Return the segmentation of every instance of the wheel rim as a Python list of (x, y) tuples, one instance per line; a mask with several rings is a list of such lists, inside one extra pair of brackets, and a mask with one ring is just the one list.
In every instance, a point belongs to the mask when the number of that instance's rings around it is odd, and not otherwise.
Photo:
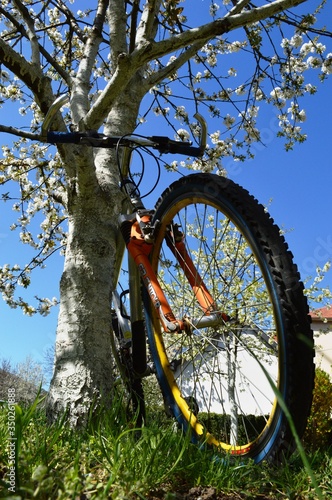
[[(220, 323), (218, 327), (195, 330), (190, 334), (163, 334), (153, 311), (154, 339), (162, 375), (166, 379), (178, 416), (188, 422), (197, 435), (203, 437), (207, 442), (236, 455), (249, 454), (254, 448), (267, 446), (278, 422), (280, 413), (273, 388), (266, 376), (267, 371), (272, 382), (281, 390), (284, 376), (280, 371), (281, 359), (284, 355), (283, 336), (277, 335), (280, 328), (280, 314), (275, 309), (273, 296), (275, 292), (273, 282), (265, 260), (240, 215), (230, 221), (226, 202), (221, 213), (212, 199), (206, 206), (207, 196), (192, 196), (190, 200), (184, 195), (176, 200), (164, 215), (152, 255), (152, 264), (177, 317), (194, 317), (202, 313), (192, 291), (188, 293), (187, 281), (178, 265), (173, 265), (174, 257), (165, 243), (164, 236), (167, 227), (173, 219), (186, 233), (186, 244), (202, 278), (218, 305), (219, 312), (228, 314), (233, 321)], [(196, 402), (200, 411), (196, 417)]]

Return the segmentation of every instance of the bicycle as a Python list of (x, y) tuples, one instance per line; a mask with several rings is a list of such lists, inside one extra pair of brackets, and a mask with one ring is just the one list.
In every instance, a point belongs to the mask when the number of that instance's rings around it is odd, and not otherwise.
[[(195, 173), (180, 178), (167, 187), (152, 210), (145, 208), (136, 183), (131, 175), (130, 160), (133, 150), (155, 149), (164, 154), (173, 153), (196, 157), (203, 155), (206, 142), (206, 125), (202, 117), (195, 115), (202, 129), (198, 147), (159, 136), (147, 137), (133, 135), (122, 137), (109, 137), (99, 133), (57, 132), (49, 131), (51, 119), (66, 101), (63, 95), (52, 106), (43, 123), (42, 138), (47, 143), (72, 143), (123, 150), (119, 167), (122, 191), (126, 194), (126, 207), (119, 220), (122, 239), (118, 241), (116, 261), (117, 283), (123, 284), (124, 275), (129, 284), (112, 295), (112, 348), (119, 372), (127, 389), (139, 426), (145, 422), (145, 406), (142, 380), (152, 374), (157, 376), (167, 411), (175, 418), (179, 426), (191, 432), (193, 441), (210, 445), (223, 455), (252, 458), (257, 463), (265, 459), (276, 461), (294, 450), (294, 438), (291, 426), (280, 404), (281, 397), (291, 414), (297, 433), (302, 437), (310, 409), (314, 382), (313, 339), (303, 287), (291, 254), (278, 228), (262, 206), (244, 189), (229, 179), (215, 174)], [(128, 266), (122, 274), (122, 258), (127, 250)], [(147, 338), (152, 362), (148, 361)]]

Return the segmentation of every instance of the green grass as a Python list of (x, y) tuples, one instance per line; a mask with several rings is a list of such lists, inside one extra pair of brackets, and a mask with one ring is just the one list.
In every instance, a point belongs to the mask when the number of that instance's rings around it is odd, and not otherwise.
[[(72, 430), (61, 421), (51, 427), (47, 425), (43, 411), (35, 404), (26, 410), (16, 406), (16, 479), (15, 492), (8, 490), (8, 408), (4, 405), (0, 406), (0, 498), (75, 499), (147, 499), (155, 497), (171, 500), (176, 498), (175, 492), (184, 493), (194, 487), (212, 487), (218, 492), (239, 498), (254, 499), (258, 498), (317, 499), (317, 493), (300, 457), (295, 454), (283, 467), (274, 468), (267, 464), (255, 465), (250, 462), (238, 463), (214, 460), (211, 452), (192, 445), (187, 437), (174, 429), (174, 424), (167, 422), (160, 425), (152, 416), (150, 425), (142, 429), (139, 439), (136, 430), (127, 425), (120, 403), (109, 412), (104, 412), (92, 418), (87, 429), (81, 432)], [(332, 498), (332, 449), (309, 454), (307, 457), (323, 498)]]

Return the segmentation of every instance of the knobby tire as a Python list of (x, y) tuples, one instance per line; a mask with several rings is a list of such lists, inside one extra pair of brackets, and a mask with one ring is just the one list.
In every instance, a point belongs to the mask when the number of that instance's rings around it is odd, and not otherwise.
[[(314, 379), (313, 340), (307, 305), (298, 271), (292, 260), (292, 256), (278, 228), (262, 206), (245, 190), (230, 180), (216, 175), (199, 173), (187, 176), (169, 186), (158, 200), (152, 223), (159, 226), (151, 256), (151, 263), (176, 316), (193, 322), (192, 331), (172, 334), (163, 332), (154, 307), (145, 299), (147, 333), (157, 375), (166, 403), (181, 427), (190, 431), (194, 441), (203, 442), (215, 448), (219, 454), (251, 458), (257, 463), (265, 459), (277, 462), (294, 449), (294, 437), (288, 421), (279, 404), (273, 386), (277, 387), (292, 416), (298, 435), (303, 436), (311, 404)], [(166, 234), (173, 234), (174, 223), (184, 233), (187, 250), (201, 277), (225, 319), (216, 326), (196, 328), (194, 320), (204, 315), (194, 292), (166, 240)]]

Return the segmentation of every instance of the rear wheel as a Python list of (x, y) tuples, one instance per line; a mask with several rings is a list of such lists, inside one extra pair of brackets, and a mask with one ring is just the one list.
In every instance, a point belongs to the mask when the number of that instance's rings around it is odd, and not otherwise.
[[(154, 309), (147, 304), (147, 327), (150, 344), (159, 382), (168, 406), (181, 425), (191, 429), (194, 439), (202, 440), (231, 455), (252, 457), (257, 463), (266, 458), (277, 461), (294, 448), (294, 439), (288, 423), (276, 397), (276, 387), (290, 411), (299, 435), (303, 434), (311, 405), (314, 374), (312, 334), (308, 317), (308, 308), (296, 267), (279, 230), (261, 205), (243, 189), (228, 179), (209, 174), (193, 174), (173, 183), (163, 194), (157, 204), (154, 219), (159, 226), (151, 258), (151, 262), (176, 317), (186, 321), (186, 332), (172, 334), (163, 332)], [(196, 271), (187, 277), (175, 243), (181, 239), (181, 233)], [(206, 289), (213, 298), (213, 307), (204, 309), (197, 299), (199, 293), (206, 294)]]

